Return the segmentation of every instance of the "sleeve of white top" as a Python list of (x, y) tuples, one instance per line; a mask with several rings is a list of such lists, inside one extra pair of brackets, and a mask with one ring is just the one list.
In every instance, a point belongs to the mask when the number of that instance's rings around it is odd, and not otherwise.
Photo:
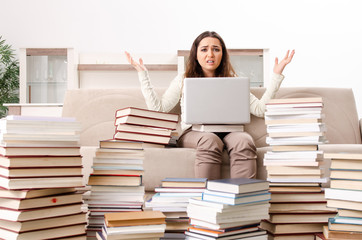
[(282, 82), (284, 78), (284, 76), (280, 74), (277, 74), (273, 73), (271, 82), (267, 88), (261, 99), (259, 99), (252, 94), (250, 93), (250, 113), (258, 117), (264, 117), (265, 109), (265, 104), (271, 99), (275, 97), (275, 95), (279, 89)]
[(171, 82), (169, 86), (162, 96), (159, 96), (155, 91), (153, 85), (152, 85), (147, 71), (138, 72), (138, 75), (141, 86), (141, 90), (145, 99), (148, 109), (157, 111), (168, 112), (174, 108), (179, 101), (181, 97), (182, 83), (182, 75), (176, 76)]

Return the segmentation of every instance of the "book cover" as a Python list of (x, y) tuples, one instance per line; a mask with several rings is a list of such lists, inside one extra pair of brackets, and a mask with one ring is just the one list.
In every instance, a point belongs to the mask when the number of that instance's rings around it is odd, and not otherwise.
[(45, 207), (39, 208), (21, 210), (17, 210), (4, 208), (0, 208), (0, 219), (10, 221), (16, 221), (20, 222), (34, 220), (39, 219), (43, 219), (52, 217), (69, 215), (73, 214), (77, 214), (82, 212), (82, 207), (83, 203), (77, 203), (75, 204)]
[(240, 178), (228, 178), (230, 179), (209, 180), (207, 183), (207, 189), (212, 190), (224, 192), (238, 193), (249, 192), (265, 190), (269, 188), (269, 184), (267, 181), (263, 180), (256, 179)]
[(116, 118), (114, 124), (116, 126), (120, 124), (127, 124), (143, 126), (147, 127), (158, 128), (162, 128), (166, 129), (175, 130), (177, 126), (178, 122), (157, 119), (145, 117), (128, 115)]
[(138, 149), (142, 150), (146, 148), (164, 148), (164, 145), (158, 144), (149, 143), (132, 141), (125, 141), (114, 139), (109, 139), (107, 140), (101, 140), (99, 143), (99, 147), (102, 148), (106, 148), (125, 149)]
[(129, 115), (140, 116), (152, 118), (165, 120), (177, 122), (180, 115), (176, 114), (163, 112), (133, 107), (127, 107), (125, 108), (124, 108), (116, 110), (115, 116), (116, 118)]
[(6, 157), (0, 156), (0, 166), (9, 168), (40, 167), (82, 167), (82, 156), (10, 156)]
[(148, 225), (161, 224), (165, 224), (165, 219), (166, 217), (162, 212), (158, 211), (144, 211), (142, 212), (129, 212), (113, 213), (109, 213), (105, 214), (105, 221), (108, 227), (133, 226), (138, 225)]
[(114, 134), (113, 138), (117, 140), (129, 141), (142, 142), (154, 144), (160, 144), (167, 145), (170, 141), (171, 137), (165, 136), (150, 135), (148, 134), (137, 133), (123, 132), (118, 131)]
[(0, 198), (4, 198), (23, 199), (27, 199), (41, 197), (66, 193), (76, 192), (75, 188), (59, 188), (39, 189), (18, 190), (9, 190), (1, 188), (0, 189)]

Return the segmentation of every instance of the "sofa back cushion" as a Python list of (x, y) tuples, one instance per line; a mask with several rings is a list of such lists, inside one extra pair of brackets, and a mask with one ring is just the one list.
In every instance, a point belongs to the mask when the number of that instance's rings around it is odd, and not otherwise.
[[(147, 108), (142, 94), (140, 88), (125, 88), (123, 89), (87, 89), (67, 90), (62, 113), (63, 116), (74, 117), (82, 123), (82, 130), (80, 142), (82, 146), (98, 146), (100, 140), (113, 138), (114, 131), (115, 110), (126, 107), (134, 107)], [(327, 138), (330, 143), (346, 143), (357, 144), (361, 142), (357, 110), (352, 89), (336, 88), (307, 88), (296, 87), (294, 88), (281, 88), (277, 93), (276, 98), (285, 98), (314, 97), (318, 96), (323, 97), (324, 103), (325, 120), (327, 127)], [(265, 142), (266, 134), (266, 126), (263, 118), (252, 116), (251, 123), (245, 126), (245, 130), (253, 136), (257, 147), (262, 147), (267, 146)], [(252, 88), (251, 92), (260, 99), (266, 88)], [(176, 106), (172, 112), (176, 113), (180, 113), (180, 107)], [(160, 95), (166, 89), (155, 89)]]

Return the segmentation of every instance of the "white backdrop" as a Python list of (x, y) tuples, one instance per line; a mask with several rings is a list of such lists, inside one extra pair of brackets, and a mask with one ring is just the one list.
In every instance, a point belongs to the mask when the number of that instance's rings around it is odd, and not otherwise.
[(295, 57), (284, 73), (286, 77), (282, 86), (303, 86), (342, 87), (353, 88), (360, 116), (362, 116), (361, 62), (362, 50), (362, 0), (305, 0), (301, 1), (283, 0), (126, 0), (0, 0), (0, 35), (16, 49), (23, 47), (74, 47), (79, 52), (98, 52), (121, 53), (125, 50), (135, 53), (175, 53), (179, 49), (189, 49), (194, 38), (200, 33), (206, 30), (217, 31), (224, 39), (228, 48), (270, 48), (270, 64), (273, 65), (275, 56), (283, 57), (287, 49), (296, 49)]

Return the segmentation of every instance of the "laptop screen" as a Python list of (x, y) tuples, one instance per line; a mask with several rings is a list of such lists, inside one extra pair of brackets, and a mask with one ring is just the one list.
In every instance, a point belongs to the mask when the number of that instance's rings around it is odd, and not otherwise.
[(215, 78), (184, 78), (184, 119), (186, 124), (245, 124), (250, 122), (250, 85), (248, 77), (219, 77)]

